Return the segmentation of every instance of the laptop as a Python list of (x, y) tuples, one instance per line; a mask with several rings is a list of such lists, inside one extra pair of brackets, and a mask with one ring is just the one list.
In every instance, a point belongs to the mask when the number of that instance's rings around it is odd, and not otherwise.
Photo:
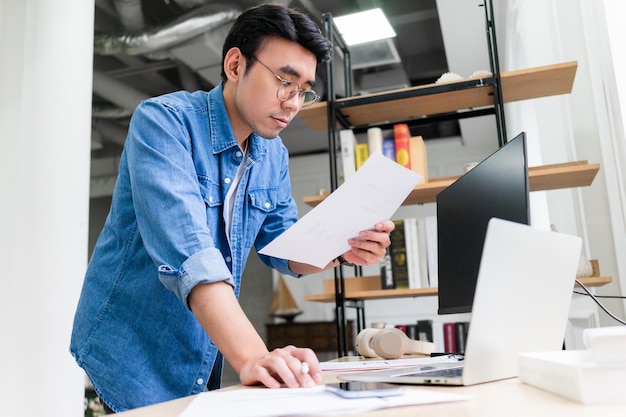
[(342, 374), (338, 379), (350, 381), (386, 382), (406, 384), (435, 385), (470, 385), (518, 376), (518, 354), (522, 352), (554, 351), (562, 349), (576, 273), (581, 249), (581, 238), (551, 231), (539, 230), (526, 225), (492, 217), (488, 224), (479, 270), (464, 358), (457, 361), (448, 360), (411, 367)]

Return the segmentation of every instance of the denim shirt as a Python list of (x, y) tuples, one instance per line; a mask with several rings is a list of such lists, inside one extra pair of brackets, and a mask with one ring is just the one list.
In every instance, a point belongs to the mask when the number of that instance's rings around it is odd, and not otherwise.
[[(260, 249), (297, 221), (297, 209), (292, 197), (288, 169), (288, 153), (279, 137), (267, 140), (253, 133), (248, 139), (248, 151), (245, 155), (237, 144), (226, 112), (221, 84), (209, 92), (178, 92), (143, 101), (133, 115), (121, 160), (110, 211), (89, 263), (75, 317), (70, 349), (78, 364), (86, 371), (99, 395), (115, 412), (198, 393), (205, 389), (214, 366), (221, 372), (221, 355), (189, 309), (186, 298), (196, 284), (223, 281), (231, 284), (238, 298), (241, 277), (251, 246)], [(244, 171), (234, 200), (230, 246), (224, 228), (223, 203), (243, 158), (246, 158)], [(264, 263), (284, 274), (292, 275), (285, 260), (259, 255)]]

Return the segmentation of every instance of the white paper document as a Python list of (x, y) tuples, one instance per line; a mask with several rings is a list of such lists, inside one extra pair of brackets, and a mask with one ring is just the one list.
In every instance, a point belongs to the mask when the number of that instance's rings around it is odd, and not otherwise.
[(246, 417), (314, 416), (354, 413), (384, 408), (458, 401), (469, 399), (469, 396), (444, 392), (427, 391), (415, 388), (407, 388), (405, 393), (399, 396), (349, 399), (342, 398), (325, 390), (324, 386), (317, 386), (310, 388), (281, 388), (277, 389), (259, 388), (250, 388), (233, 390), (205, 392), (197, 396), (178, 417), (200, 417), (213, 416)]
[(259, 251), (262, 254), (305, 263), (322, 268), (338, 256), (350, 248), (347, 242), (349, 238), (357, 237), (360, 231), (372, 229), (377, 222), (390, 218), (421, 179), (421, 175), (400, 165), (376, 151), (368, 159), (352, 176), (318, 205), (282, 234)]

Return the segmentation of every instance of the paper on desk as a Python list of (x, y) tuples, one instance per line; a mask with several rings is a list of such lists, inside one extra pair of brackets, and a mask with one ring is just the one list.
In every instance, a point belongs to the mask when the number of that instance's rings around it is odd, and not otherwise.
[(262, 254), (305, 263), (322, 268), (339, 255), (349, 250), (348, 238), (357, 237), (360, 231), (372, 229), (377, 222), (390, 218), (421, 179), (421, 175), (400, 165), (378, 152), (374, 152), (362, 166), (345, 182), (318, 205), (282, 234), (259, 251)]
[(204, 392), (198, 395), (185, 409), (179, 417), (205, 417), (209, 415), (235, 417), (296, 416), (329, 415), (361, 412), (378, 409), (411, 405), (418, 405), (466, 400), (470, 396), (444, 392), (428, 391), (415, 388), (407, 388), (404, 395), (382, 398), (371, 398), (345, 399), (326, 391), (323, 386), (316, 386), (311, 388), (282, 388), (278, 389), (258, 388), (249, 388), (233, 390)]

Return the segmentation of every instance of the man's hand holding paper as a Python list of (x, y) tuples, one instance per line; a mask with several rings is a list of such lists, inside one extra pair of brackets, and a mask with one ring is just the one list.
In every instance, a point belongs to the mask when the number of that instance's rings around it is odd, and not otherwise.
[(377, 253), (389, 245), (388, 234), (393, 228), (393, 223), (388, 220), (399, 207), (421, 178), (419, 174), (403, 167), (376, 151), (354, 175), (284, 233), (260, 250), (261, 254), (287, 259), (323, 268), (340, 255), (344, 255), (345, 260), (359, 265), (367, 265), (380, 258), (384, 253)]

